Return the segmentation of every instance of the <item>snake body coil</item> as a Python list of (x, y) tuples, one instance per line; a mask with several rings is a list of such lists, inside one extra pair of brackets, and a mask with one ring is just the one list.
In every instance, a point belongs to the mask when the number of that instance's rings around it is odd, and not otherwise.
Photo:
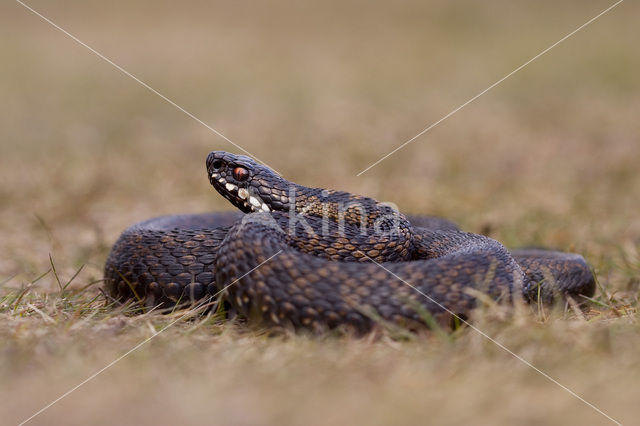
[(428, 217), (405, 217), (392, 208), (369, 198), (343, 192), (305, 187), (291, 183), (247, 157), (221, 152), (211, 152), (206, 161), (209, 179), (215, 189), (242, 212), (160, 217), (136, 224), (125, 231), (114, 246), (105, 266), (105, 286), (108, 294), (119, 301), (135, 297), (149, 306), (171, 306), (179, 302), (195, 301), (221, 292), (236, 311), (246, 316), (257, 317), (274, 324), (319, 330), (345, 325), (366, 333), (378, 321), (389, 322), (413, 328), (425, 326), (431, 317), (447, 325), (456, 316), (466, 319), (477, 303), (476, 295), (481, 292), (496, 300), (509, 300), (515, 296), (530, 301), (550, 301), (557, 296), (592, 296), (595, 288), (594, 278), (584, 259), (580, 255), (536, 249), (509, 251), (494, 239), (461, 231), (447, 220)]

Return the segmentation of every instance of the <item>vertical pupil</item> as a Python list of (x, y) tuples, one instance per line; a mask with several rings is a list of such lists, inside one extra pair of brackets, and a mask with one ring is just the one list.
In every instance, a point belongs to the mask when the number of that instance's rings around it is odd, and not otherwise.
[(248, 176), (248, 172), (245, 168), (241, 167), (235, 167), (233, 171), (233, 177), (237, 180), (241, 181), (246, 179)]

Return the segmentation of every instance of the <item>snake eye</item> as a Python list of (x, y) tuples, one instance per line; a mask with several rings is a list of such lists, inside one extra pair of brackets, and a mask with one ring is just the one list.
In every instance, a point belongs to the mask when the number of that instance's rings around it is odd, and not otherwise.
[(247, 169), (243, 167), (238, 167), (233, 168), (233, 177), (238, 181), (242, 181), (246, 180), (249, 176), (249, 173)]
[(223, 167), (223, 161), (221, 160), (215, 160), (214, 162), (213, 160), (212, 167), (213, 169), (218, 170)]

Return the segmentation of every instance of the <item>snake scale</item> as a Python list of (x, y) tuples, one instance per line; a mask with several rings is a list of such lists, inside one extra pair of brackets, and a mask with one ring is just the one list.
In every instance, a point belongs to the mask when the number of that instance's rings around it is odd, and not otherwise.
[(267, 167), (245, 156), (214, 150), (206, 159), (207, 174), (212, 186), (241, 211), (235, 212), (164, 216), (138, 223), (125, 230), (113, 247), (105, 265), (105, 288), (108, 295), (119, 301), (135, 298), (148, 307), (170, 307), (179, 302), (193, 302), (220, 293), (235, 312), (249, 318), (261, 318), (265, 323), (299, 329), (324, 330), (344, 326), (365, 333), (378, 323), (391, 323), (413, 328), (426, 327), (434, 318), (439, 324), (450, 325), (455, 317), (466, 320), (478, 302), (478, 291), (497, 301), (508, 301), (518, 296), (529, 302), (547, 302), (568, 296), (580, 301), (582, 296), (591, 297), (595, 290), (594, 275), (581, 255), (540, 249), (508, 250), (495, 239), (462, 231), (449, 221), (433, 217), (405, 216), (389, 206), (373, 199), (345, 192), (306, 187), (289, 182)]

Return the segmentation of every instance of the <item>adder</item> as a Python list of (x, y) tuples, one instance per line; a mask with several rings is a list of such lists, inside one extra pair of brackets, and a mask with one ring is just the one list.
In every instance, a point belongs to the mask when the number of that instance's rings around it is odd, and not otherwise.
[(211, 185), (240, 211), (235, 212), (164, 216), (138, 223), (125, 230), (112, 248), (105, 267), (105, 287), (108, 295), (119, 301), (135, 298), (148, 307), (172, 306), (177, 303), (194, 302), (220, 293), (235, 313), (273, 325), (320, 330), (344, 326), (365, 333), (377, 324), (391, 323), (413, 329), (427, 327), (433, 319), (444, 325), (467, 320), (478, 303), (479, 293), (501, 302), (521, 298), (528, 302), (548, 302), (569, 296), (579, 301), (594, 295), (595, 283), (590, 267), (581, 255), (540, 249), (508, 250), (497, 241), (488, 237), (461, 231), (452, 222), (434, 217), (404, 216), (390, 206), (370, 198), (339, 191), (305, 187), (288, 181), (267, 167), (245, 156), (214, 150), (206, 159), (207, 174)]

